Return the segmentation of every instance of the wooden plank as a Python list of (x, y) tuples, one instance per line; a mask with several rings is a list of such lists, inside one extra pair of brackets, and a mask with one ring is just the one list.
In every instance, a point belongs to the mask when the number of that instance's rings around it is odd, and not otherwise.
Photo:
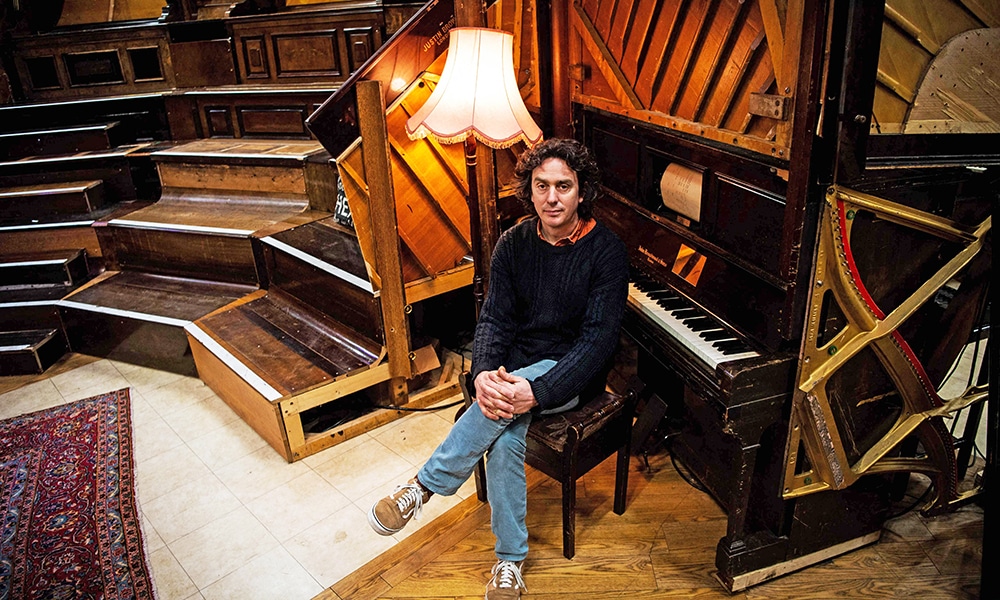
[[(739, 38), (745, 22), (746, 2), (734, 6), (729, 3), (723, 3), (716, 12), (714, 25), (707, 33), (704, 43), (706, 49), (717, 48), (707, 69), (702, 73), (697, 82), (691, 81), (688, 89), (683, 93), (677, 113), (682, 116), (689, 115), (692, 120), (701, 121), (704, 108), (717, 93), (727, 94), (728, 89), (724, 87), (720, 88), (717, 83), (722, 77), (729, 63), (727, 58), (731, 56), (732, 48)], [(690, 93), (697, 89), (698, 94)]]
[(622, 105), (637, 109), (641, 108), (642, 104), (615, 60), (608, 49), (601, 41), (594, 25), (585, 14), (578, 10), (576, 19), (572, 20), (585, 49), (595, 58), (597, 66), (611, 87), (614, 95)]
[(681, 21), (675, 29), (669, 51), (657, 74), (657, 80), (653, 90), (653, 97), (650, 103), (650, 108), (666, 114), (674, 114), (674, 99), (686, 82), (686, 78), (691, 65), (695, 63), (700, 49), (698, 42), (712, 11), (712, 0), (690, 0), (690, 1)]
[(187, 280), (138, 272), (120, 272), (114, 277), (110, 276), (115, 272), (108, 272), (108, 276), (96, 278), (66, 298), (74, 303), (91, 305), (97, 309), (103, 308), (135, 313), (160, 316), (168, 320), (192, 321), (253, 291), (254, 287), (209, 281)]
[(758, 0), (759, 8), (766, 34), (767, 45), (772, 58), (772, 62), (775, 66), (775, 77), (780, 87), (784, 86), (784, 74), (781, 70), (785, 49), (785, 17), (789, 0)]
[(973, 29), (981, 28), (983, 24), (960, 4), (954, 0), (939, 0), (935, 2), (915, 2), (911, 0), (887, 0), (885, 8), (885, 20), (893, 25), (908, 37), (911, 43), (921, 48), (932, 56), (937, 54), (946, 42), (959, 33)]
[(382, 312), (391, 371), (394, 377), (410, 378), (411, 374), (409, 356), (409, 342), (408, 323), (404, 313), (405, 304), (400, 254), (397, 232), (395, 201), (391, 169), (391, 163), (385, 117), (385, 107), (380, 82), (360, 81), (357, 85), (358, 119), (362, 137), (365, 141), (362, 151), (369, 187), (372, 230), (378, 269), (382, 285), (380, 292)]
[(290, 194), (305, 196), (306, 192), (304, 172), (301, 164), (297, 163), (290, 167), (227, 164), (223, 165), (201, 164), (193, 162), (181, 163), (162, 163), (158, 164), (161, 183), (165, 187), (211, 190), (238, 190), (257, 192)]
[(993, 28), (1000, 27), (1000, 5), (993, 0), (958, 0), (962, 5), (971, 12), (988, 27)]
[[(776, 88), (775, 93), (794, 99), (794, 95), (798, 87), (798, 80), (801, 75), (803, 61), (807, 59), (803, 54), (802, 46), (804, 42), (803, 33), (806, 29), (806, 19), (815, 19), (814, 14), (807, 14), (805, 4), (806, 0), (789, 0), (787, 7), (784, 40), (785, 45), (780, 68), (772, 65), (772, 75), (778, 70), (783, 74), (783, 79), (779, 79), (775, 76)], [(775, 138), (781, 145), (787, 145), (791, 143), (794, 119), (790, 118), (786, 120), (779, 121), (775, 124), (776, 132)]]
[(627, 42), (623, 50), (621, 60), (621, 71), (631, 86), (636, 86), (640, 66), (640, 62), (644, 60), (651, 42), (653, 31), (654, 2), (639, 2), (633, 19), (632, 28), (628, 35)]
[[(203, 196), (195, 189), (188, 191), (168, 190), (160, 200), (154, 204), (130, 213), (123, 218), (111, 220), (111, 224), (153, 229), (197, 232), (210, 233), (215, 229), (217, 234), (246, 235), (272, 226), (278, 222), (298, 217), (306, 208), (305, 197), (298, 197), (295, 203), (277, 203), (263, 202), (261, 197), (246, 195)], [(275, 198), (269, 195), (266, 199)]]
[(645, 46), (645, 50), (640, 56), (641, 63), (638, 76), (634, 84), (636, 93), (642, 105), (648, 109), (652, 107), (653, 97), (662, 80), (662, 71), (670, 57), (674, 40), (681, 25), (690, 0), (680, 0), (665, 7), (656, 16), (648, 42)]
[(618, 5), (610, 27), (610, 32), (605, 32), (604, 38), (610, 52), (615, 59), (615, 63), (620, 65), (627, 38), (633, 31), (635, 15), (641, 0), (618, 0)]
[(473, 272), (473, 262), (468, 262), (464, 264), (442, 273), (419, 280), (407, 282), (406, 287), (406, 303), (411, 304), (472, 284)]
[(765, 34), (759, 23), (749, 15), (741, 28), (740, 32), (731, 49), (727, 63), (727, 67), (716, 82), (716, 88), (698, 121), (717, 127), (723, 123), (729, 114), (735, 101), (737, 91), (741, 88), (743, 80), (752, 69), (756, 53), (764, 51), (762, 44), (765, 40)]

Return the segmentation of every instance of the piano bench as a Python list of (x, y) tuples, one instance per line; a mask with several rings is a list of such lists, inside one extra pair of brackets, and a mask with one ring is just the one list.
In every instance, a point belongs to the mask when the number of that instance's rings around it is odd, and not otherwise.
[[(605, 392), (576, 409), (553, 415), (533, 417), (527, 434), (525, 463), (562, 483), (563, 555), (570, 560), (575, 554), (575, 526), (576, 480), (616, 452), (617, 460), (613, 511), (620, 516), (625, 512), (631, 439), (637, 395), (631, 389), (624, 396), (609, 392)], [(474, 473), (478, 499), (487, 501), (487, 492), (484, 461), (480, 460)], [(466, 385), (466, 373), (459, 378), (465, 401), (465, 408), (470, 407), (473, 401)]]

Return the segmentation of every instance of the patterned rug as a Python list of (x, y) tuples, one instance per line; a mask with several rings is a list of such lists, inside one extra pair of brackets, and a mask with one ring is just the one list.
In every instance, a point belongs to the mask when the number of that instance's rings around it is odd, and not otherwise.
[(31, 598), (144, 599), (155, 598), (144, 550), (135, 499), (129, 394), (125, 389), (0, 422), (0, 600)]

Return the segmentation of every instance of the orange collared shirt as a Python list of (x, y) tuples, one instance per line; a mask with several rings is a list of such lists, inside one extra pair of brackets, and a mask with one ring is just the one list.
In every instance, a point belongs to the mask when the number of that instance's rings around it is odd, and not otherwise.
[[(594, 229), (596, 222), (592, 217), (588, 219), (579, 219), (577, 225), (574, 230), (569, 236), (560, 239), (551, 245), (558, 246), (562, 246), (571, 245), (577, 242)], [(548, 242), (543, 234), (541, 220), (537, 222), (537, 233), (542, 240)]]

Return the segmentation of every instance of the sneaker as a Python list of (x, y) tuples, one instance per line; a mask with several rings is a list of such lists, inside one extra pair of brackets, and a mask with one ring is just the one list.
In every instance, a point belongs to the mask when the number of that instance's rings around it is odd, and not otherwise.
[(368, 520), (373, 529), (381, 535), (387, 536), (392, 535), (402, 530), (412, 517), (419, 516), (423, 505), (430, 497), (430, 492), (426, 491), (414, 478), (405, 484), (398, 486), (392, 494), (377, 501), (369, 511)]
[(492, 569), (493, 576), (486, 588), (485, 600), (519, 600), (523, 591), (527, 591), (521, 573), (523, 562), (513, 562), (499, 559)]

